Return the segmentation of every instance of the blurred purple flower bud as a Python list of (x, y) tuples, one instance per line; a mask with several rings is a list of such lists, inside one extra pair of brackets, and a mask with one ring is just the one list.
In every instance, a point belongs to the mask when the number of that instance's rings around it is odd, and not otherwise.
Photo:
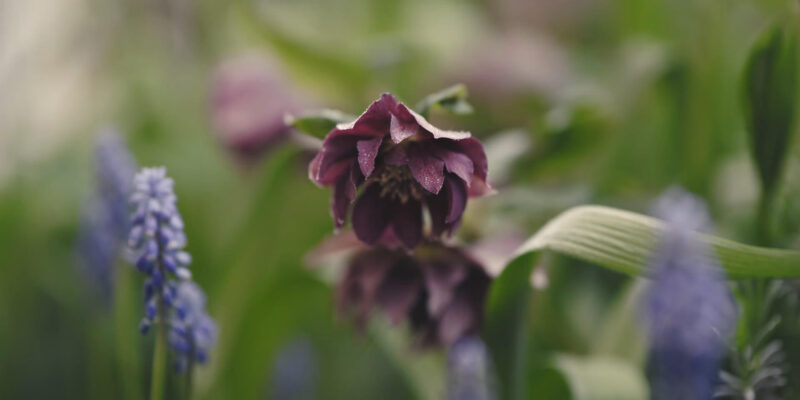
[(208, 356), (208, 352), (217, 341), (217, 326), (215, 322), (206, 312), (206, 297), (198, 285), (189, 281), (185, 281), (171, 287), (175, 299), (174, 303), (176, 310), (175, 316), (170, 320), (171, 328), (168, 338), (171, 346), (177, 353), (176, 362), (176, 369), (180, 372), (185, 371), (187, 367), (195, 363), (206, 363)]
[(379, 307), (395, 324), (407, 321), (423, 346), (453, 343), (466, 335), (477, 332), (482, 322), (485, 301), (490, 279), (484, 269), (459, 248), (434, 243), (421, 246), (412, 256), (400, 249), (376, 247), (359, 252), (351, 259), (346, 273), (338, 289), (338, 301), (341, 312), (354, 314), (358, 324), (362, 326), (373, 309)]
[(544, 35), (515, 32), (489, 36), (485, 40), (475, 43), (463, 52), (462, 61), (453, 64), (455, 69), (449, 72), (450, 79), (462, 82), (469, 87), (475, 101), (484, 103), (489, 109), (501, 111), (504, 119), (530, 111), (519, 107), (520, 99), (536, 95), (547, 100), (555, 100), (564, 95), (564, 89), (570, 82), (573, 75), (570, 66), (567, 52), (551, 39)]
[(712, 398), (714, 384), (717, 378), (721, 359), (735, 327), (737, 316), (737, 310), (722, 270), (710, 249), (693, 236), (693, 231), (710, 227), (710, 218), (702, 201), (681, 189), (670, 189), (661, 197), (656, 206), (656, 214), (667, 221), (667, 228), (660, 240), (658, 249), (651, 263), (652, 285), (647, 292), (644, 304), (644, 318), (649, 337), (650, 352), (649, 359), (653, 399), (665, 399), (706, 400)]
[(308, 339), (302, 338), (293, 341), (284, 346), (278, 353), (275, 358), (269, 398), (277, 400), (309, 400), (319, 398), (316, 394), (316, 385), (318, 369), (318, 362), (311, 343)]
[(218, 67), (212, 84), (211, 103), (211, 112), (214, 129), (220, 141), (244, 161), (252, 161), (280, 142), (289, 134), (290, 128), (284, 121), (284, 115), (300, 111), (303, 102), (288, 82), (288, 78), (274, 61), (258, 55), (248, 55), (229, 60)]
[(481, 339), (476, 336), (467, 336), (453, 344), (448, 351), (448, 372), (449, 382), (447, 400), (491, 400), (496, 398), (492, 373), (490, 357), (486, 346)]
[[(111, 296), (114, 278), (114, 267), (124, 246), (129, 227), (128, 216), (128, 198), (136, 168), (133, 158), (119, 134), (107, 128), (98, 134), (95, 150), (95, 192), (83, 211), (83, 215), (78, 239), (77, 250), (87, 275), (105, 299)], [(137, 240), (137, 236), (131, 239)]]
[[(458, 226), (469, 196), (479, 196), (492, 191), (487, 179), (487, 160), (481, 143), (467, 132), (447, 131), (436, 128), (423, 117), (396, 100), (391, 94), (386, 93), (368, 107), (366, 111), (352, 123), (339, 125), (326, 136), (321, 149), (309, 166), (309, 176), (318, 186), (333, 186), (331, 210), (337, 229), (345, 224), (350, 204), (354, 202), (352, 217), (353, 228), (359, 240), (371, 245), (379, 242), (386, 237), (395, 237), (407, 248), (411, 249), (420, 244), (423, 238), (423, 208), (427, 208), (432, 222), (431, 232), (434, 237), (452, 233)], [(357, 199), (357, 190), (363, 185), (364, 189)]]

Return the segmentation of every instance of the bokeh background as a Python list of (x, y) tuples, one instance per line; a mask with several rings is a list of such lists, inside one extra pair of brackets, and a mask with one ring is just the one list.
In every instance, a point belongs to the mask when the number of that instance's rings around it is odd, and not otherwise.
[[(99, 296), (75, 252), (81, 216), (95, 184), (93, 151), (98, 130), (111, 126), (121, 131), (140, 166), (165, 166), (173, 179), (186, 226), (195, 280), (208, 292), (209, 310), (220, 326), (219, 344), (197, 376), (197, 398), (420, 399), (445, 383), (437, 372), (444, 359), (442, 352), (406, 352), (401, 328), (388, 336), (360, 335), (334, 312), (332, 289), (323, 267), (310, 268), (307, 254), (332, 232), (327, 192), (307, 180), (308, 154), (290, 142), (246, 159), (231, 151), (213, 120), (212, 94), (222, 68), (249, 60), (275, 77), (275, 93), (292, 93), (270, 100), (267, 113), (326, 107), (357, 114), (386, 90), (412, 105), (427, 94), (460, 82), (467, 86), (475, 112), (468, 116), (432, 115), (437, 126), (468, 130), (486, 142), (499, 195), (471, 203), (458, 240), (470, 244), (492, 237), (523, 237), (532, 234), (549, 218), (575, 204), (597, 203), (643, 212), (662, 190), (677, 183), (707, 199), (721, 235), (749, 242), (759, 187), (748, 151), (740, 98), (743, 61), (757, 37), (774, 21), (798, 22), (795, 2), (780, 0), (409, 0), (265, 0), (261, 1), (159, 0), (0, 0), (0, 398), (140, 398), (147, 388), (152, 338), (138, 335), (142, 276), (121, 261), (112, 297)], [(584, 359), (600, 356), (639, 370), (644, 359), (633, 293), (640, 287), (631, 279), (571, 260), (552, 258), (547, 292), (537, 298), (531, 316), (534, 364), (558, 356), (566, 371)], [(800, 208), (787, 200), (800, 194), (798, 148), (792, 147), (777, 211), (780, 237), (791, 246), (800, 226)], [(300, 99), (290, 107), (279, 100), (289, 97)]]

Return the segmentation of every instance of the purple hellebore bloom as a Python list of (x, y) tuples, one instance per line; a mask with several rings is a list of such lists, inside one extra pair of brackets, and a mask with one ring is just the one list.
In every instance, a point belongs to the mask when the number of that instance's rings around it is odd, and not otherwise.
[[(423, 207), (427, 209), (431, 217), (431, 235), (437, 237), (444, 233), (451, 234), (459, 225), (468, 197), (486, 194), (492, 191), (487, 179), (487, 161), (482, 144), (467, 132), (441, 130), (394, 98), (391, 94), (385, 93), (352, 123), (339, 125), (326, 136), (321, 149), (309, 166), (309, 176), (318, 186), (333, 186), (332, 213), (337, 229), (344, 225), (347, 217), (349, 205), (355, 201), (352, 214), (352, 226), (359, 240), (371, 245), (388, 236), (395, 236), (407, 249), (415, 248), (423, 239)], [(357, 196), (358, 188), (363, 185), (365, 189)]]
[(490, 282), (490, 278), (481, 266), (460, 249), (436, 243), (422, 245), (413, 256), (400, 249), (391, 249), (381, 246), (366, 249), (353, 256), (338, 290), (338, 303), (341, 311), (353, 313), (357, 323), (363, 326), (368, 316), (376, 306), (386, 313), (392, 323), (396, 324), (408, 320), (412, 330), (420, 340), (421, 345), (428, 346), (439, 344), (451, 345), (466, 335), (477, 333), (482, 322), (485, 300)]

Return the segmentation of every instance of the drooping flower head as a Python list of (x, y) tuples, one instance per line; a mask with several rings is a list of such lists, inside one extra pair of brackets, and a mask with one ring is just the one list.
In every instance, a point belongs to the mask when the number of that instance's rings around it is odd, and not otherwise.
[(174, 302), (175, 306), (175, 312), (170, 324), (169, 343), (176, 352), (176, 369), (181, 372), (185, 372), (191, 363), (206, 363), (211, 348), (216, 343), (218, 330), (215, 321), (206, 313), (206, 296), (198, 285), (190, 281), (185, 281), (178, 284), (177, 296)]
[(394, 249), (378, 246), (361, 251), (353, 256), (338, 290), (338, 300), (340, 311), (354, 314), (358, 323), (363, 325), (369, 315), (376, 307), (381, 309), (394, 324), (409, 321), (411, 329), (418, 337), (422, 345), (451, 344), (464, 336), (478, 331), (482, 322), (483, 312), (490, 279), (484, 269), (460, 249), (437, 243), (423, 245), (412, 255), (400, 249)]
[[(351, 123), (339, 125), (327, 135), (320, 151), (310, 164), (309, 176), (317, 185), (333, 187), (331, 210), (337, 229), (345, 224), (350, 204), (354, 202), (351, 221), (358, 238), (368, 244), (374, 244), (387, 235), (396, 237), (407, 248), (414, 248), (423, 240), (423, 208), (427, 209), (431, 219), (431, 236), (437, 237), (454, 231), (459, 224), (469, 196), (483, 195), (491, 191), (487, 178), (487, 160), (481, 143), (467, 132), (441, 130), (387, 93), (370, 105), (364, 113)], [(363, 186), (362, 194), (356, 193)]]
[(454, 343), (448, 350), (448, 400), (492, 400), (496, 398), (492, 373), (490, 357), (485, 343), (478, 336), (467, 336)]
[(114, 277), (114, 266), (120, 255), (129, 228), (128, 201), (136, 168), (133, 158), (123, 140), (115, 130), (105, 129), (99, 133), (96, 141), (94, 166), (95, 184), (94, 192), (84, 208), (78, 240), (78, 253), (82, 260), (89, 278), (97, 286), (104, 297), (110, 296)]
[(652, 261), (651, 271), (653, 282), (646, 295), (643, 312), (649, 337), (651, 378), (653, 399), (664, 400), (680, 399), (691, 400), (707, 400), (712, 398), (714, 385), (719, 371), (719, 365), (736, 322), (737, 313), (733, 299), (720, 266), (709, 248), (695, 237), (693, 231), (707, 229), (710, 225), (710, 218), (702, 201), (679, 189), (671, 189), (661, 197), (656, 206), (656, 214), (667, 221), (667, 229), (660, 240), (657, 253)]
[(166, 170), (162, 167), (157, 168), (144, 168), (134, 177), (134, 190), (130, 200), (135, 209), (131, 221), (132, 226), (128, 246), (138, 253), (136, 267), (149, 278), (145, 281), (145, 292), (146, 314), (140, 327), (144, 334), (156, 319), (165, 321), (178, 293), (178, 286), (174, 278), (181, 280), (191, 279), (191, 274), (187, 267), (191, 261), (190, 255), (182, 249), (186, 246), (183, 221), (176, 207), (177, 198), (173, 191), (173, 180), (166, 176)]
[(285, 122), (284, 116), (289, 113), (298, 111), (303, 102), (289, 84), (286, 76), (274, 61), (259, 55), (248, 55), (234, 58), (223, 63), (218, 67), (212, 82), (211, 95), (211, 114), (214, 130), (220, 142), (246, 162), (259, 156), (284, 139), (291, 130)]

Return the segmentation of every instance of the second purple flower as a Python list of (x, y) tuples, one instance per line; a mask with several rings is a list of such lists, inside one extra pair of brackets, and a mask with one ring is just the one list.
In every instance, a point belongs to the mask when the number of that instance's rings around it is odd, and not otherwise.
[[(371, 245), (386, 238), (396, 237), (406, 248), (411, 249), (419, 245), (424, 236), (423, 209), (427, 209), (431, 219), (430, 235), (434, 237), (452, 233), (459, 225), (468, 197), (484, 195), (492, 191), (487, 179), (487, 161), (482, 144), (467, 132), (442, 130), (429, 123), (426, 119), (395, 99), (391, 94), (385, 93), (352, 123), (339, 125), (328, 134), (323, 143), (323, 147), (310, 164), (309, 176), (317, 185), (333, 187), (331, 210), (337, 229), (345, 224), (351, 203), (355, 202), (351, 217), (353, 229), (360, 240)], [(360, 194), (357, 189), (364, 187)]]

